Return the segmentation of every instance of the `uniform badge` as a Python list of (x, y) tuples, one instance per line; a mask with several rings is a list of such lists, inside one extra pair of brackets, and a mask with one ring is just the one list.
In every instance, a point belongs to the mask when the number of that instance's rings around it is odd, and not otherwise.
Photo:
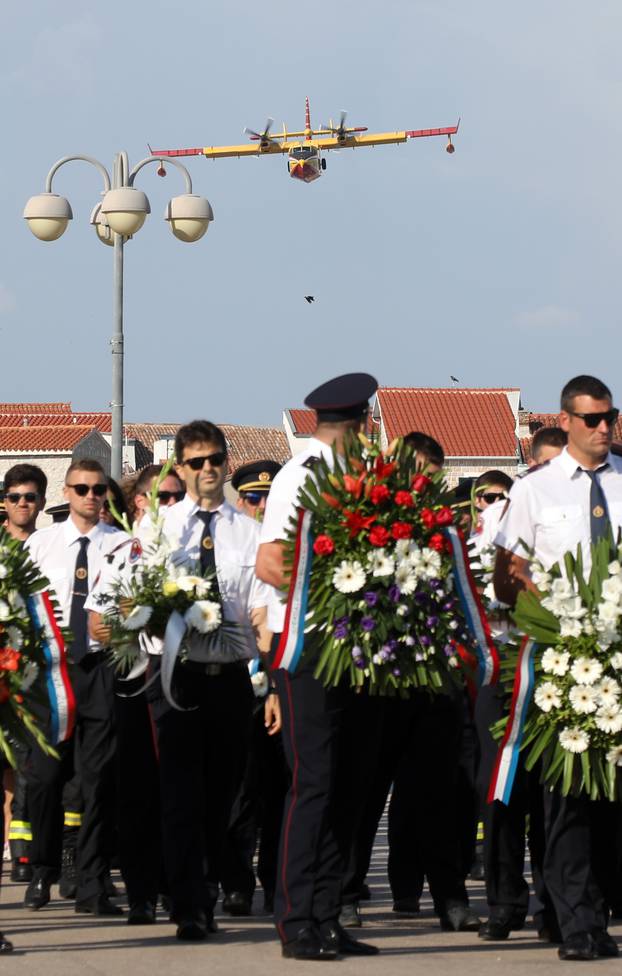
[(78, 567), (75, 572), (75, 578), (81, 581), (86, 579), (88, 575), (88, 570), (82, 567)]
[(269, 472), (263, 472), (259, 473), (258, 478), (259, 481), (265, 482), (270, 481), (270, 476)]
[(213, 549), (214, 544), (212, 539), (210, 536), (206, 536), (202, 541), (202, 545), (204, 549), (209, 550)]
[(592, 509), (592, 514), (595, 518), (599, 518), (603, 517), (605, 513), (603, 507), (599, 505), (597, 505)]
[(141, 556), (143, 551), (141, 543), (138, 539), (134, 539), (132, 543), (129, 556), (129, 560), (130, 564), (136, 562)]

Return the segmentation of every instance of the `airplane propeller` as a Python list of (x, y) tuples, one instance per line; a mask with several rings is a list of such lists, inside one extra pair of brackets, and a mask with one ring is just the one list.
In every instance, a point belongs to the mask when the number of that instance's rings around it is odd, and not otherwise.
[(274, 122), (274, 118), (268, 117), (266, 124), (262, 133), (259, 133), (247, 127), (246, 126), (242, 133), (249, 135), (251, 139), (260, 141), (262, 147), (268, 146), (270, 142), (270, 137), (269, 132)]
[(340, 121), (338, 127), (335, 127), (332, 123), (331, 119), (330, 124), (322, 126), (322, 128), (335, 134), (340, 141), (344, 140), (347, 134), (345, 126), (345, 122), (347, 115), (347, 110), (342, 110), (340, 114)]

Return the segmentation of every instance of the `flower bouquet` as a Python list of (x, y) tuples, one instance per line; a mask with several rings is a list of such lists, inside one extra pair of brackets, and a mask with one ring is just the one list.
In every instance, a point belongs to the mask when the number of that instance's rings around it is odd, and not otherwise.
[(55, 754), (53, 749), (47, 742), (25, 700), (34, 695), (33, 684), (47, 666), (45, 650), (46, 642), (45, 630), (35, 607), (43, 600), (58, 634), (57, 609), (47, 593), (41, 595), (47, 583), (29, 558), (21, 543), (0, 528), (0, 748), (10, 763), (16, 765), (12, 746), (18, 741), (32, 746), (33, 739), (47, 753)]
[(618, 769), (622, 764), (622, 547), (611, 550), (611, 540), (604, 539), (591, 546), (591, 571), (585, 575), (581, 547), (574, 553), (567, 553), (563, 560), (564, 573), (559, 563), (547, 572), (534, 562), (531, 577), (539, 592), (522, 592), (518, 599), (513, 620), (525, 636), (516, 660), (512, 709), (505, 728), (505, 748), (511, 740), (526, 752), (525, 766), (530, 770), (541, 759), (543, 781), (567, 794), (585, 794), (592, 798), (618, 799), (620, 792)]
[(305, 643), (317, 657), (316, 675), (327, 685), (336, 685), (345, 677), (353, 687), (368, 683), (371, 690), (381, 694), (408, 694), (412, 688), (446, 689), (449, 681), (459, 679), (456, 642), (467, 639), (453, 584), (451, 547), (443, 531), (454, 522), (441, 472), (428, 475), (419, 469), (412, 448), (399, 439), (384, 452), (362, 435), (347, 442), (344, 457), (334, 456), (332, 465), (321, 457), (301, 491), (299, 515), (287, 541), (287, 557), (291, 575), (287, 622), (274, 666), (294, 667), (304, 642), (291, 633), (295, 623), (309, 633)]

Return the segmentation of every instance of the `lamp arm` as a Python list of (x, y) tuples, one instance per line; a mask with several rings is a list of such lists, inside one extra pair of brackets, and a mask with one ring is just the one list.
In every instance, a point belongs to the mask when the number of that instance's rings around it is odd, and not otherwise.
[[(162, 164), (164, 160), (156, 156), (151, 156), (144, 159), (134, 166), (129, 175), (128, 185), (133, 186), (135, 177), (142, 168), (150, 164)], [(186, 192), (192, 195), (192, 182), (190, 174), (186, 167), (177, 160), (169, 157), (165, 160), (167, 166), (171, 164), (175, 166), (183, 175), (186, 185)]]
[(104, 192), (108, 192), (111, 188), (111, 184), (110, 177), (106, 168), (98, 160), (93, 157), (82, 155), (73, 155), (64, 157), (57, 161), (50, 170), (46, 178), (46, 186), (45, 191), (49, 193), (52, 192), (52, 185), (53, 177), (60, 168), (67, 163), (73, 161), (83, 161), (92, 165), (99, 171), (103, 178), (104, 184)]

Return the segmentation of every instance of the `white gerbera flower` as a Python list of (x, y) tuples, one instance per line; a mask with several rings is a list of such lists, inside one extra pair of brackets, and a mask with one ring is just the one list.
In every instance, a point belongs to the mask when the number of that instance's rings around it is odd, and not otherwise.
[(583, 685), (591, 685), (600, 679), (603, 669), (601, 663), (594, 658), (578, 657), (570, 669), (572, 676), (577, 683)]
[(602, 596), (602, 600), (616, 604), (618, 603), (622, 594), (622, 579), (618, 576), (611, 576), (610, 578), (603, 581), (601, 594)]
[(364, 585), (366, 581), (366, 574), (360, 562), (343, 560), (334, 572), (332, 579), (333, 584), (338, 591), (342, 593), (351, 593), (359, 591)]
[(581, 729), (576, 727), (570, 728), (566, 726), (559, 735), (559, 743), (564, 750), (574, 753), (583, 753), (589, 746), (590, 742), (589, 735)]
[(395, 555), (398, 560), (408, 558), (416, 561), (421, 558), (421, 550), (413, 540), (407, 539), (401, 539), (396, 542), (394, 549)]
[(195, 575), (187, 575), (183, 574), (178, 577), (176, 581), (179, 589), (180, 589), (187, 593), (195, 590), (199, 586), (205, 582), (202, 577)]
[(222, 615), (220, 605), (211, 601), (198, 600), (186, 611), (184, 618), (189, 628), (197, 630), (200, 633), (205, 634), (216, 630), (220, 625), (222, 621)]
[(550, 647), (543, 653), (541, 661), (543, 670), (547, 673), (558, 676), (562, 676), (567, 673), (568, 669), (570, 656), (568, 652), (560, 651), (554, 648)]
[(561, 693), (559, 687), (552, 682), (544, 682), (536, 688), (534, 695), (534, 699), (537, 706), (544, 712), (548, 712), (555, 708), (559, 708), (561, 704)]
[(599, 708), (595, 720), (596, 726), (602, 731), (608, 734), (616, 734), (622, 731), (622, 714), (617, 703), (613, 706), (606, 706)]
[(600, 705), (606, 707), (612, 707), (617, 705), (619, 694), (620, 696), (620, 685), (612, 678), (604, 677), (596, 687), (597, 692)]
[(399, 588), (402, 595), (410, 595), (415, 592), (417, 584), (417, 575), (408, 564), (402, 563), (397, 569), (395, 573), (395, 582)]
[(143, 606), (139, 605), (134, 607), (126, 617), (122, 618), (121, 623), (124, 629), (129, 630), (139, 630), (144, 628), (153, 614), (153, 608), (149, 606)]
[(606, 757), (608, 762), (613, 765), (618, 766), (622, 766), (622, 746), (616, 746), (609, 750)]
[(569, 699), (572, 705), (574, 711), (578, 714), (589, 714), (596, 711), (597, 707), (597, 691), (593, 686), (587, 685), (576, 685), (569, 691)]
[(610, 665), (617, 671), (622, 670), (622, 652), (615, 652), (611, 657), (610, 661)]
[(388, 555), (383, 548), (380, 548), (368, 554), (368, 564), (373, 576), (380, 577), (388, 576), (392, 574), (395, 566), (394, 559)]

